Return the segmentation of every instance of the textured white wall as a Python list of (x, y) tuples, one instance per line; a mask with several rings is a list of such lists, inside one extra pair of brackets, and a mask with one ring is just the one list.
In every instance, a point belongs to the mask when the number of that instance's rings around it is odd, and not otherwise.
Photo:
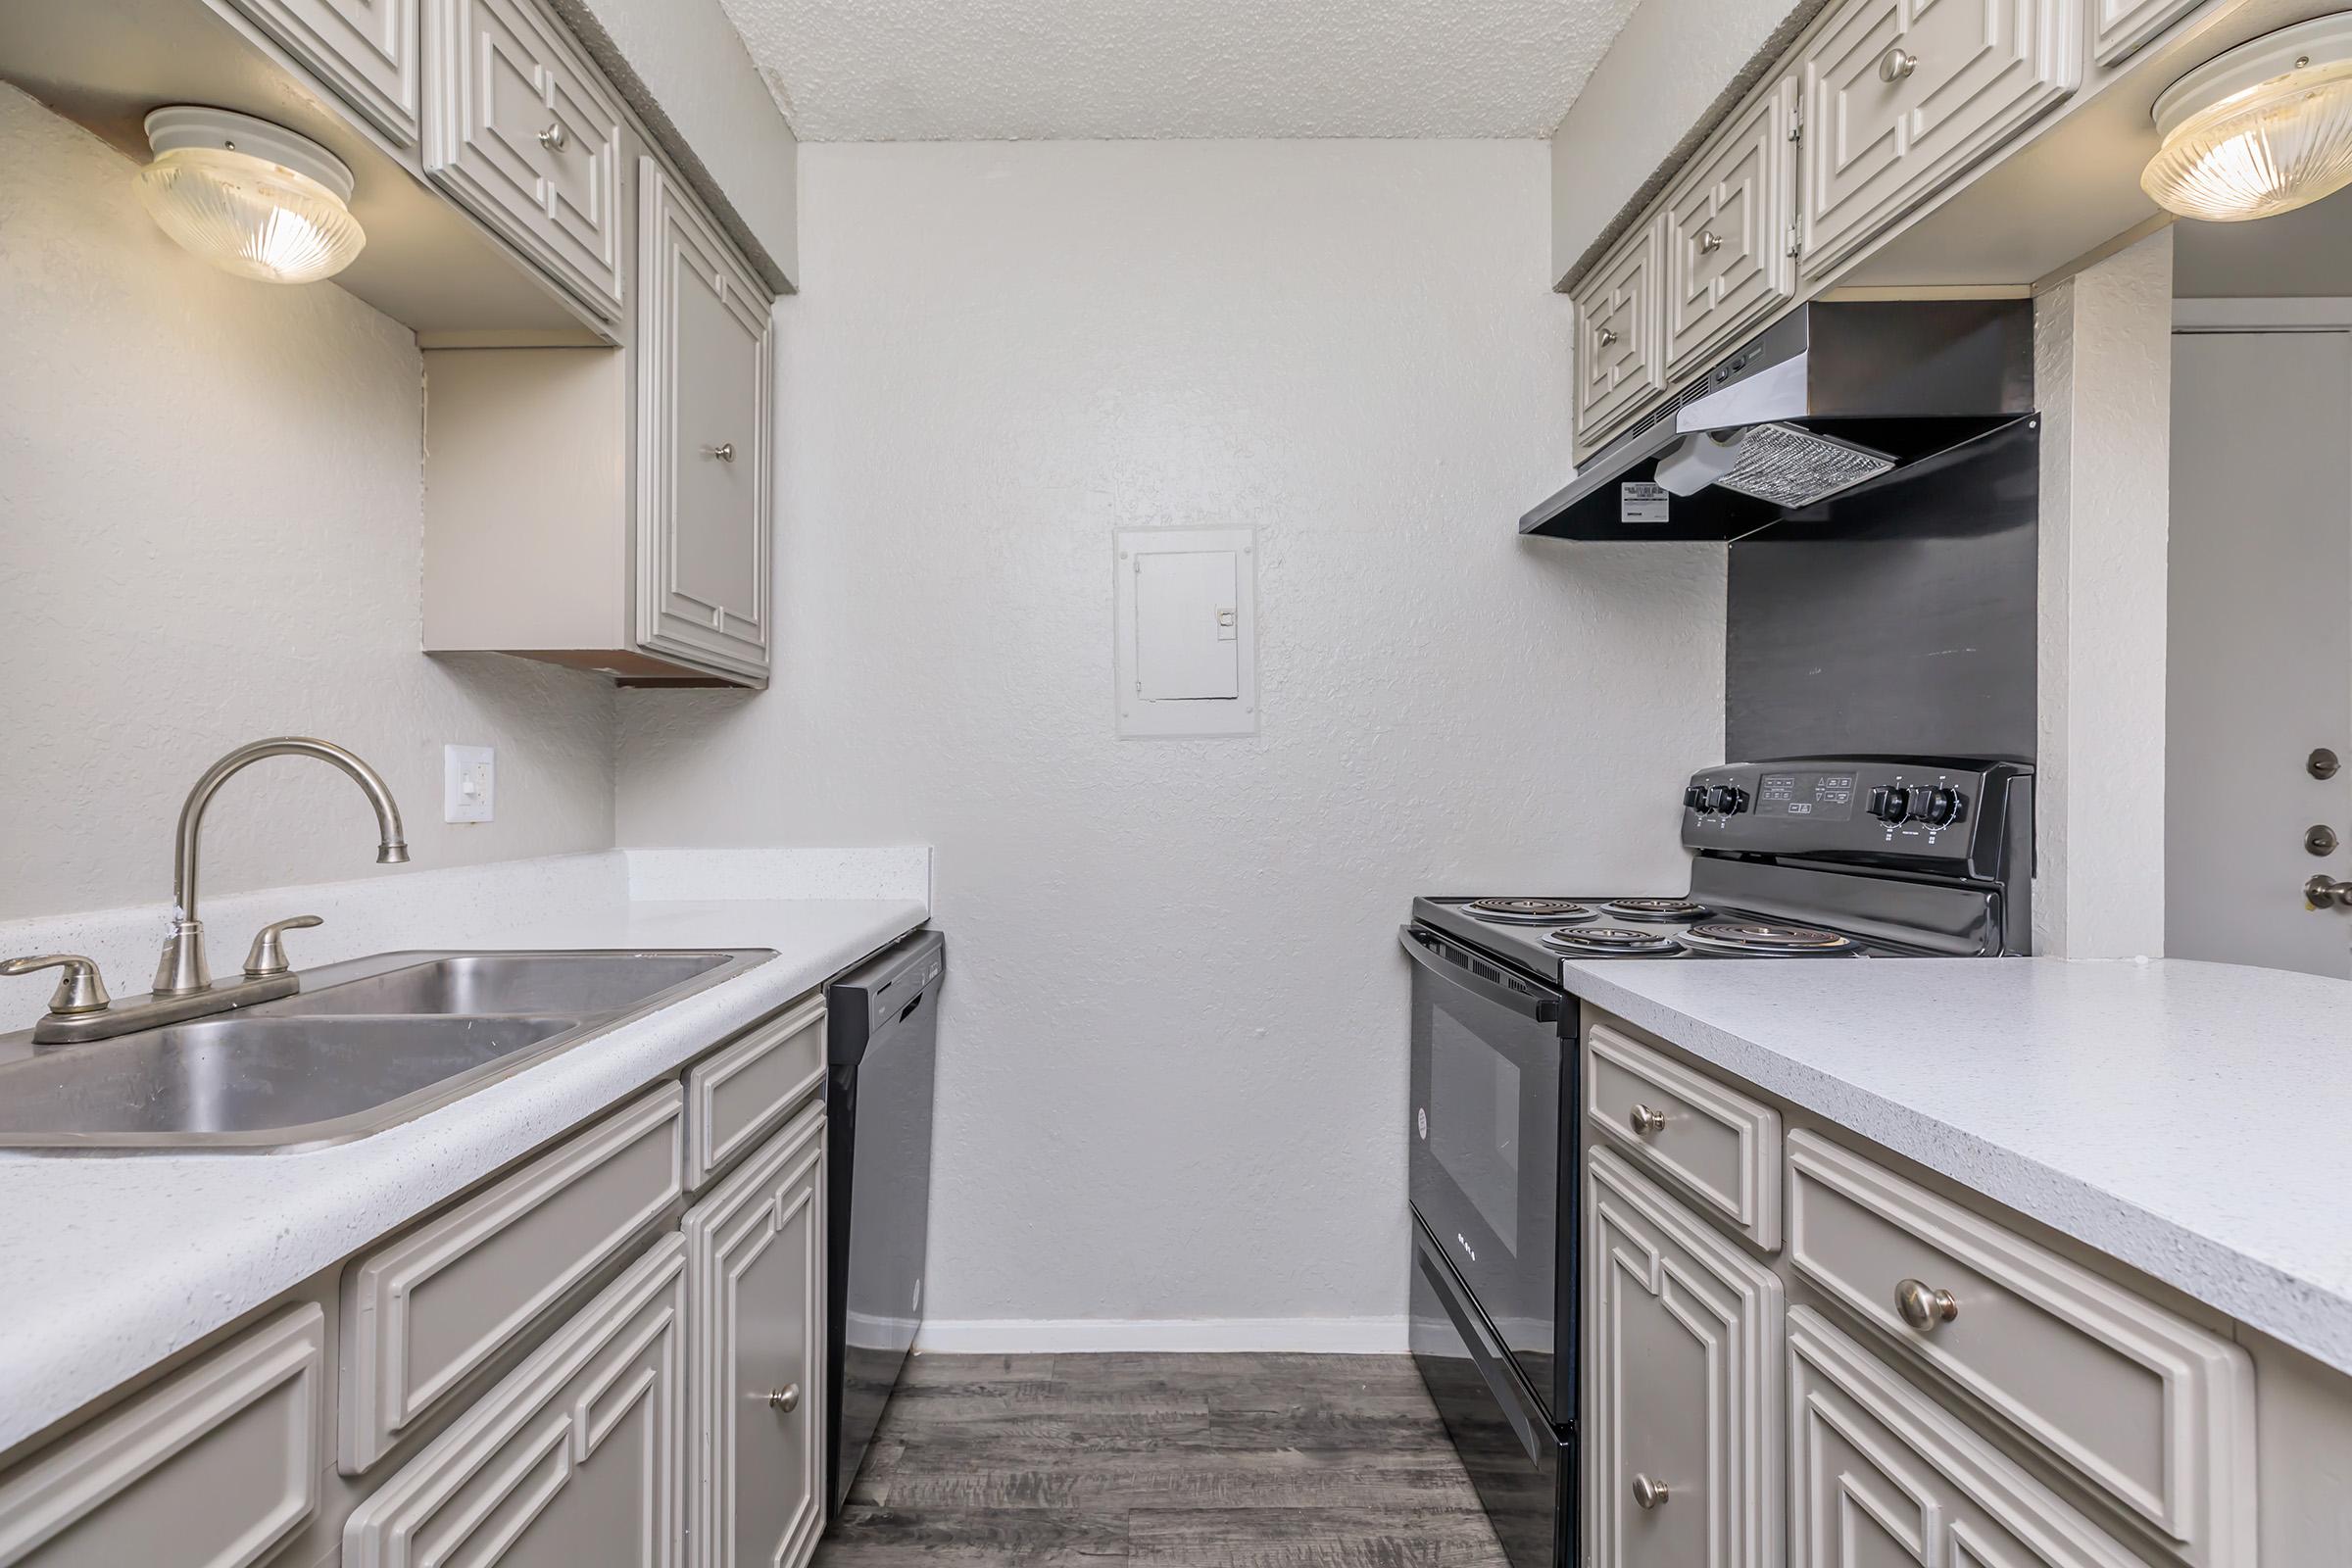
[(2168, 228), (2073, 276), (2036, 299), (2036, 396), (2042, 414), (2036, 857), (2034, 920), (2036, 953), (2078, 959), (2160, 956), (2164, 953), (2164, 897), (2167, 606), (2170, 488), (2173, 230)]
[(1710, 124), (1709, 109), (1733, 87), (1754, 56), (1821, 9), (1822, 0), (1642, 0), (1582, 88), (1552, 136), (1553, 279), (1560, 279), (1683, 142)]
[[(129, 162), (12, 88), (0, 89), (0, 642), (7, 673), (0, 712), (10, 751), (0, 792), (0, 918), (142, 903), (169, 897), (172, 824), (185, 790), (214, 758), (243, 740), (291, 730), (346, 743), (384, 771), (401, 801), (417, 867), (609, 847), (612, 841), (612, 696), (592, 678), (494, 657), (434, 662), (419, 654), (421, 366), (411, 334), (329, 284), (285, 288), (229, 278), (173, 246), (135, 203)], [(363, 875), (372, 862), (373, 819), (351, 782), (319, 764), (286, 759), (263, 764), (225, 788), (207, 818), (206, 886), (216, 891)], [(497, 745), (499, 821), (466, 829), (439, 822), (442, 742)]]
[[(622, 693), (620, 832), (627, 845), (928, 842), (953, 971), (944, 1008), (930, 1315), (950, 1320), (1387, 1317), (1403, 1307), (1406, 967), (1394, 936), (1414, 892), (1682, 889), (1676, 790), (1721, 748), (1722, 549), (1522, 545), (1513, 519), (1568, 474), (1567, 304), (1546, 291), (1545, 151), (1541, 142), (804, 145), (804, 295), (780, 305), (779, 676), (767, 694)], [(1112, 530), (1154, 525), (1258, 525), (1262, 735), (1243, 740), (1118, 742), (1112, 701)]]

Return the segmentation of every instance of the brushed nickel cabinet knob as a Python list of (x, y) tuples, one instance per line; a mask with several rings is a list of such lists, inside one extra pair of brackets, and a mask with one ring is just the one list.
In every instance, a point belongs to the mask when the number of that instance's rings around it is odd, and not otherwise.
[(1697, 238), (1697, 249), (1700, 255), (1711, 255), (1720, 249), (1723, 243), (1721, 236), (1710, 230), (1702, 230)]
[(767, 1396), (767, 1401), (771, 1407), (783, 1413), (790, 1413), (798, 1408), (802, 1399), (801, 1386), (796, 1383), (770, 1392)]
[(1670, 1489), (1666, 1484), (1645, 1475), (1637, 1475), (1632, 1482), (1632, 1495), (1637, 1505), (1646, 1511), (1655, 1509), (1665, 1504), (1670, 1498)]
[(567, 133), (560, 121), (552, 123), (545, 129), (539, 133), (537, 139), (544, 148), (553, 151), (562, 151), (567, 144)]
[(1668, 1118), (1664, 1112), (1641, 1103), (1636, 1103), (1629, 1109), (1628, 1120), (1636, 1135), (1648, 1136), (1663, 1130)]
[(1932, 1331), (1937, 1324), (1954, 1320), (1959, 1312), (1959, 1301), (1949, 1291), (1932, 1288), (1916, 1278), (1906, 1278), (1898, 1282), (1895, 1293), (1896, 1303), (1901, 1316), (1910, 1327), (1923, 1333)]
[(1877, 74), (1883, 82), (1892, 84), (1908, 78), (1914, 74), (1919, 63), (1917, 56), (1897, 45), (1889, 47), (1880, 58), (1877, 65)]

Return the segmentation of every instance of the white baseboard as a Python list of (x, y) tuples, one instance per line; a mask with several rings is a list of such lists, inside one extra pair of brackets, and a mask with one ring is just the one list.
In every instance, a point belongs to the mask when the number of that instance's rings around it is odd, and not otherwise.
[(1195, 1352), (1307, 1352), (1359, 1354), (1401, 1354), (1407, 1349), (1405, 1318), (1394, 1317), (1121, 1320), (1103, 1319), (989, 1320), (927, 1320), (918, 1331), (917, 1352), (991, 1354), (1127, 1351)]

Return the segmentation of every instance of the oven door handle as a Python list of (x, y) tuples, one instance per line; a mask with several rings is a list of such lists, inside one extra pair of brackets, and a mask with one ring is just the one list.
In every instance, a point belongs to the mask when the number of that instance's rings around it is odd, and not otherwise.
[[(1407, 956), (1434, 976), (1541, 1025), (1557, 1023), (1563, 1015), (1564, 997), (1540, 994), (1534, 986), (1520, 990), (1500, 979), (1490, 979), (1474, 972), (1467, 966), (1467, 954), (1423, 928), (1408, 925), (1399, 928), (1399, 941)], [(1460, 953), (1460, 960), (1448, 956)]]

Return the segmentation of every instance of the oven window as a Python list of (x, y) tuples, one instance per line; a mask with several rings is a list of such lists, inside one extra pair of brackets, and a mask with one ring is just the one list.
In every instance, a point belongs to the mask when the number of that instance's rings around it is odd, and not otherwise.
[(1494, 1234), (1513, 1246), (1519, 1234), (1521, 1074), (1517, 1065), (1488, 1045), (1441, 1007), (1432, 1018), (1429, 1145), (1434, 1157), (1471, 1200)]

